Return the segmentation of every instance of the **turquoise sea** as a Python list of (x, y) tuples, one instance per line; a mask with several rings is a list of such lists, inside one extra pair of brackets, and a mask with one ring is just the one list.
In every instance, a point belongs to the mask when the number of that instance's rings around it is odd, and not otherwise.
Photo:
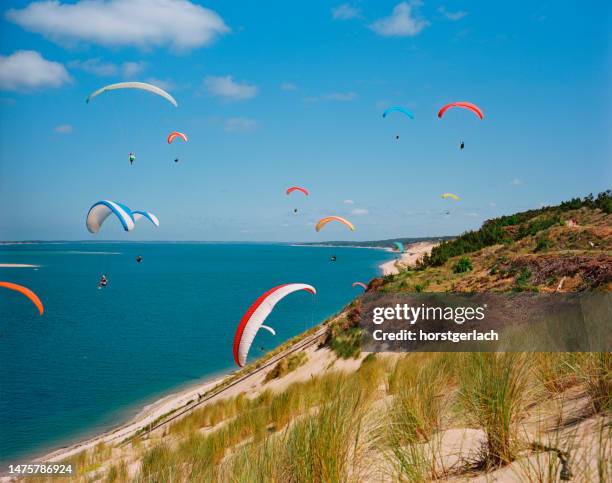
[[(366, 281), (379, 274), (378, 265), (394, 257), (390, 252), (368, 249), (295, 246), (272, 244), (144, 243), (48, 243), (0, 246), (0, 263), (38, 264), (39, 268), (0, 268), (0, 279), (26, 285), (38, 294), (46, 308), (43, 318), (23, 295), (1, 288), (0, 297), (0, 462), (16, 462), (95, 434), (126, 421), (144, 405), (183, 386), (234, 370), (232, 344), (235, 328), (250, 304), (265, 290), (282, 283), (301, 282), (316, 286), (316, 298), (305, 292), (293, 294), (279, 303), (266, 324), (276, 328), (277, 336), (261, 330), (252, 346), (250, 360), (335, 313), (362, 290), (351, 286), (352, 281)], [(100, 291), (96, 285), (102, 273), (108, 276), (108, 286)], [(329, 262), (332, 254), (338, 256), (335, 263)], [(141, 264), (134, 261), (138, 255), (143, 257)]]

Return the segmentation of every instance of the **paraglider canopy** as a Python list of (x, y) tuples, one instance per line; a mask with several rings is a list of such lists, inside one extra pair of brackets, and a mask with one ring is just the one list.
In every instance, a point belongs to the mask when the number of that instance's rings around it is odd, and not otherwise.
[(452, 193), (444, 193), (440, 196), (444, 199), (446, 199), (450, 198), (456, 200), (454, 201), (459, 201), (460, 199), (460, 197)]
[(398, 241), (397, 240), (394, 244), (399, 252), (402, 253), (404, 253), (405, 249), (403, 243)]
[(361, 282), (353, 282), (352, 285), (352, 287), (360, 286), (361, 287), (365, 290), (367, 290), (367, 285), (365, 283)]
[(0, 286), (11, 290), (16, 291), (24, 295), (36, 306), (38, 310), (40, 315), (42, 316), (44, 312), (44, 308), (42, 303), (38, 296), (34, 292), (28, 288), (24, 286), (10, 282), (0, 281)]
[(136, 89), (143, 90), (162, 97), (168, 101), (176, 107), (178, 107), (177, 101), (166, 91), (152, 84), (140, 82), (122, 82), (105, 86), (95, 91), (88, 96), (85, 103), (88, 103), (96, 97), (105, 92), (113, 90), (124, 89)]
[(335, 221), (339, 222), (347, 226), (351, 231), (355, 231), (354, 225), (346, 219), (338, 216), (330, 216), (320, 219), (315, 227), (316, 231), (318, 232), (326, 225), (330, 222)]
[(183, 141), (187, 142), (188, 140), (187, 136), (183, 133), (176, 131), (174, 131), (168, 135), (167, 139), (167, 143), (170, 144), (174, 141), (177, 137), (182, 139)]
[(462, 101), (460, 102), (455, 102), (445, 105), (439, 110), (438, 114), (438, 118), (442, 118), (446, 111), (452, 108), (460, 108), (467, 109), (471, 111), (475, 114), (482, 120), (484, 119), (483, 113), (479, 107), (474, 104), (469, 102)]
[(277, 303), (285, 297), (294, 292), (304, 290), (316, 296), (316, 291), (314, 287), (306, 284), (298, 283), (287, 284), (280, 285), (269, 290), (263, 294), (254, 302), (241, 319), (236, 331), (233, 344), (233, 354), (234, 360), (239, 367), (243, 367), (246, 362), (250, 347), (258, 331)]
[(86, 218), (86, 226), (89, 232), (93, 233), (97, 233), (106, 219), (112, 214), (116, 216), (122, 225), (125, 231), (131, 231), (134, 227), (134, 219), (131, 210), (123, 204), (108, 200), (104, 200), (94, 203), (91, 207)]
[(131, 213), (135, 222), (142, 218), (146, 218), (147, 219), (157, 227), (160, 225), (158, 218), (152, 213), (146, 211), (136, 210)]
[(272, 327), (265, 325), (261, 325), (260, 328), (266, 330), (272, 334), (274, 336), (276, 336), (276, 332)]
[(400, 106), (394, 106), (385, 110), (382, 115), (383, 118), (386, 118), (389, 113), (394, 112), (399, 112), (405, 115), (411, 119), (414, 119), (414, 116), (412, 112)]
[(309, 193), (307, 189), (302, 187), (296, 186), (291, 186), (293, 187), (289, 187), (286, 191), (287, 196), (295, 191), (298, 191), (302, 193), (307, 196), (309, 195)]

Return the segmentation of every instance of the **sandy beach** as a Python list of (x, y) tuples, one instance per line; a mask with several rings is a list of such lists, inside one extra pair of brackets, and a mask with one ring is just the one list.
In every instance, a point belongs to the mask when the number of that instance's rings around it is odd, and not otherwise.
[(38, 268), (39, 266), (40, 265), (24, 264), (20, 264), (4, 263), (0, 263), (0, 268)]
[(401, 268), (409, 267), (415, 265), (418, 259), (419, 259), (424, 255), (430, 253), (433, 247), (437, 245), (437, 243), (431, 242), (418, 242), (418, 243), (407, 245), (404, 252), (399, 259), (386, 262), (380, 266), (383, 276), (397, 274)]

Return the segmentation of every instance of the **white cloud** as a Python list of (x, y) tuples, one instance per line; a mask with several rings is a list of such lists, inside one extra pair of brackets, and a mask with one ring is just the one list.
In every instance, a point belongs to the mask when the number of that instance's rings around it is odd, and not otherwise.
[(206, 88), (212, 95), (231, 100), (243, 100), (252, 98), (256, 96), (258, 92), (258, 87), (254, 85), (244, 82), (242, 83), (234, 81), (233, 76), (228, 75), (226, 76), (207, 76), (204, 80), (204, 84)]
[(225, 130), (229, 132), (251, 132), (256, 129), (258, 124), (256, 120), (244, 117), (237, 117), (233, 118), (230, 118), (225, 121)]
[(467, 12), (463, 11), (459, 11), (453, 12), (449, 11), (444, 7), (446, 6), (440, 6), (437, 10), (439, 13), (443, 15), (448, 19), (452, 21), (457, 21), (463, 18), (467, 15)]
[(98, 44), (106, 46), (136, 46), (142, 48), (148, 48), (166, 46), (176, 50), (185, 50), (208, 45), (218, 37), (230, 31), (222, 19), (216, 12), (195, 4), (188, 0), (80, 0), (74, 3), (63, 3), (59, 0), (42, 0), (33, 2), (22, 9), (9, 9), (6, 13), (6, 18), (28, 31), (41, 34), (55, 42), (72, 45), (80, 42)]
[(516, 186), (524, 184), (522, 180), (518, 178), (515, 178), (511, 180), (509, 184), (512, 185)]
[(71, 134), (73, 131), (73, 126), (69, 124), (62, 124), (60, 125), (59, 125), (54, 128), (54, 132), (61, 134)]
[(59, 87), (67, 83), (71, 82), (71, 78), (64, 66), (60, 63), (46, 60), (38, 52), (29, 50), (20, 50), (8, 56), (0, 56), (0, 89), (7, 90), (18, 91), (38, 89), (46, 87)]
[(146, 79), (146, 82), (154, 85), (159, 87), (164, 90), (169, 91), (175, 89), (176, 87), (175, 83), (173, 81), (166, 79), (160, 79), (151, 77)]
[(343, 201), (343, 203), (349, 205), (353, 205), (355, 203), (354, 200), (348, 199), (347, 199)]
[(351, 215), (358, 216), (369, 215), (369, 210), (361, 208), (356, 208), (351, 211)]
[(332, 11), (332, 17), (337, 20), (348, 20), (359, 17), (361, 13), (359, 8), (354, 7), (347, 3), (345, 3), (333, 8)]
[(297, 85), (294, 84), (289, 82), (282, 82), (280, 86), (281, 90), (288, 91), (294, 91), (298, 89)]
[(391, 15), (380, 19), (371, 24), (370, 27), (373, 31), (383, 36), (401, 37), (408, 36), (414, 36), (418, 34), (431, 23), (417, 15), (416, 11), (423, 3), (419, 0), (415, 0), (410, 2), (402, 2), (395, 6)]
[(109, 62), (105, 62), (98, 58), (94, 58), (83, 61), (76, 60), (69, 63), (69, 67), (79, 69), (98, 76), (107, 77), (117, 76), (120, 75), (125, 78), (131, 78), (141, 73), (145, 67), (145, 63), (142, 61), (135, 61), (125, 62), (121, 64), (117, 64)]
[(338, 92), (334, 93), (331, 93), (324, 96), (323, 97), (324, 99), (329, 100), (344, 102), (352, 101), (352, 100), (356, 99), (357, 95), (355, 92)]
[(127, 78), (131, 78), (138, 75), (143, 72), (147, 64), (143, 61), (131, 61), (129, 62), (124, 62), (122, 65), (122, 73), (123, 77)]

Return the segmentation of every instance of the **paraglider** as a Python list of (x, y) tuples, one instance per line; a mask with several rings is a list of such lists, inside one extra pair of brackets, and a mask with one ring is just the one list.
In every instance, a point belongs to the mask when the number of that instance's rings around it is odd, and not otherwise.
[(352, 287), (360, 286), (361, 287), (365, 290), (367, 290), (367, 285), (365, 283), (361, 282), (354, 282), (353, 284), (352, 282)]
[(106, 275), (103, 274), (98, 284), (98, 289), (101, 289), (107, 286), (108, 280), (106, 276)]
[(482, 120), (484, 119), (483, 113), (479, 107), (474, 104), (469, 102), (462, 101), (460, 102), (455, 102), (444, 105), (438, 112), (438, 118), (442, 118), (446, 111), (452, 108), (461, 108), (466, 109), (471, 111), (475, 114)]
[(394, 244), (396, 247), (398, 252), (400, 253), (404, 253), (405, 249), (403, 243), (398, 241), (394, 242)]
[(276, 336), (276, 332), (273, 328), (266, 325), (261, 325), (260, 328), (263, 329), (267, 330), (269, 332), (274, 336)]
[(286, 191), (287, 196), (295, 191), (298, 191), (302, 193), (307, 196), (309, 196), (309, 193), (307, 189), (302, 187), (296, 186), (291, 186), (293, 187), (289, 187)]
[(461, 198), (458, 196), (452, 193), (444, 193), (440, 196), (444, 199), (446, 199), (450, 198), (456, 201), (459, 201)]
[(465, 146), (464, 141), (461, 141), (460, 144), (460, 149), (463, 150)]
[(178, 163), (179, 161), (178, 157), (177, 159), (176, 157), (174, 160), (175, 163)]
[(140, 82), (122, 82), (118, 83), (112, 84), (103, 87), (95, 91), (88, 96), (85, 103), (88, 103), (102, 93), (114, 90), (123, 89), (136, 89), (143, 90), (162, 97), (175, 106), (178, 107), (177, 101), (168, 93), (164, 90), (152, 84)]
[[(397, 112), (401, 113), (405, 115), (410, 119), (414, 119), (414, 115), (408, 110), (402, 107), (398, 106), (394, 106), (385, 110), (382, 115), (383, 118), (386, 118), (389, 113), (393, 112)], [(395, 140), (399, 140), (400, 136), (396, 134)]]
[(174, 141), (177, 137), (182, 139), (183, 141), (187, 142), (188, 140), (187, 136), (183, 133), (176, 131), (174, 131), (168, 135), (167, 139), (167, 143), (170, 144)]
[(33, 291), (26, 287), (15, 283), (10, 282), (0, 281), (0, 286), (20, 293), (24, 295), (35, 305), (38, 310), (40, 315), (42, 316), (44, 312), (44, 308), (42, 303), (40, 299)]
[(388, 114), (395, 111), (398, 112), (402, 113), (411, 119), (414, 119), (414, 116), (412, 112), (402, 107), (398, 106), (394, 106), (385, 110), (382, 115), (383, 118), (386, 118)]
[(146, 211), (136, 210), (132, 212), (132, 216), (135, 222), (140, 220), (141, 218), (145, 218), (147, 219), (157, 227), (159, 226), (159, 221), (157, 217), (152, 213)]
[(129, 154), (129, 161), (131, 165), (133, 164), (136, 158), (135, 154), (131, 152)]
[(134, 227), (134, 219), (131, 210), (123, 204), (108, 200), (103, 200), (95, 203), (91, 207), (86, 218), (86, 226), (89, 232), (93, 233), (97, 233), (106, 219), (112, 214), (115, 215), (122, 225), (125, 231), (131, 231)]
[(332, 262), (335, 262), (337, 259), (338, 258), (334, 255), (333, 254), (330, 258), (331, 263)]
[(136, 258), (136, 262), (139, 263), (141, 263), (142, 259), (142, 256), (138, 255)]
[[(296, 186), (291, 186), (293, 187), (289, 187), (286, 191), (286, 194), (289, 195), (295, 191), (298, 191), (302, 193), (306, 196), (309, 196), (309, 193), (307, 189), (302, 187)], [(298, 208), (294, 208), (294, 213), (298, 212)]]
[(242, 368), (246, 363), (249, 350), (258, 331), (262, 327), (263, 323), (272, 311), (277, 303), (285, 297), (294, 292), (304, 290), (316, 296), (316, 289), (310, 285), (299, 283), (292, 283), (274, 287), (263, 294), (254, 302), (241, 319), (236, 331), (233, 344), (233, 355), (235, 363)]
[(318, 232), (326, 225), (330, 222), (335, 221), (339, 222), (347, 226), (351, 231), (355, 231), (355, 228), (353, 224), (344, 218), (337, 216), (328, 216), (318, 221), (315, 227), (316, 231)]

